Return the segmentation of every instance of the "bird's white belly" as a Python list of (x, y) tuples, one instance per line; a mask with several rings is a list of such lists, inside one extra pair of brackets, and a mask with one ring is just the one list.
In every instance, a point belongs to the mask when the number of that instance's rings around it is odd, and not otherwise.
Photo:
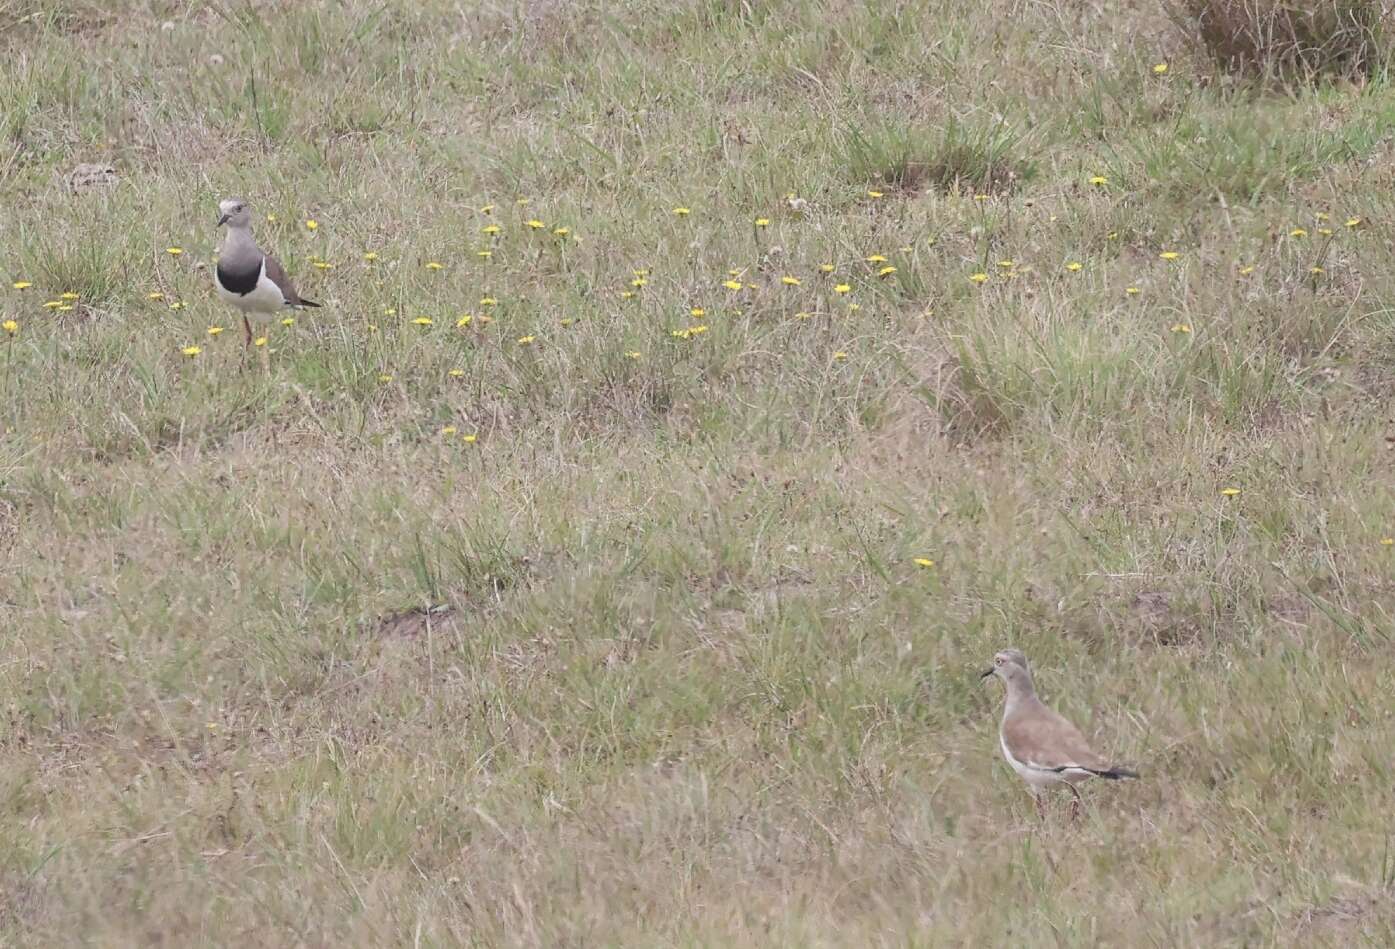
[(264, 263), (256, 287), (247, 294), (239, 294), (227, 290), (219, 283), (215, 283), (219, 297), (255, 320), (268, 323), (282, 310), (286, 308), (285, 298), (280, 288), (266, 276)]
[(1000, 732), (1000, 744), (1004, 757), (1018, 775), (1024, 779), (1034, 789), (1044, 788), (1061, 782), (1066, 779), (1060, 773), (1031, 768), (1014, 758)]

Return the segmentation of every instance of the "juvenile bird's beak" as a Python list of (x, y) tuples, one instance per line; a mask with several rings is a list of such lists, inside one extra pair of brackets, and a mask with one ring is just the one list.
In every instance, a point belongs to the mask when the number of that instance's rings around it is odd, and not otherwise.
[(994, 673), (995, 669), (991, 667), (986, 670), (980, 675), (980, 680), (985, 679), (993, 675)]
[(230, 215), (226, 214), (222, 214), (217, 222), (217, 226), (222, 226), (230, 219)]

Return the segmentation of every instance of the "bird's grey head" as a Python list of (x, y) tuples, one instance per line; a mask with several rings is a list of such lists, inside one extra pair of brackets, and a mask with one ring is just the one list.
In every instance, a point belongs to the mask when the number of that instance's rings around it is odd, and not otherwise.
[(981, 679), (997, 675), (1009, 688), (1025, 686), (1031, 688), (1031, 676), (1025, 656), (1019, 649), (1009, 648), (995, 654), (992, 666), (982, 673)]
[(246, 201), (236, 198), (228, 198), (219, 202), (220, 217), (218, 223), (219, 227), (226, 224), (232, 227), (246, 227), (250, 225), (251, 217), (250, 205)]

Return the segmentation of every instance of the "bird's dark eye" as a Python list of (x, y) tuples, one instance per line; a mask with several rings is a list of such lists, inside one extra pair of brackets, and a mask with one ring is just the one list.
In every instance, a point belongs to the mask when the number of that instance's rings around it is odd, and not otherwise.
[(995, 657), (995, 665), (1001, 666), (1004, 660), (1000, 657)]

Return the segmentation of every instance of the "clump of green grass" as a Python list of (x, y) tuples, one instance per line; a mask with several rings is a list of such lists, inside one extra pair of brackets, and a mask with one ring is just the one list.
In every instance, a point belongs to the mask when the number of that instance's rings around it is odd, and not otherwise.
[(1035, 167), (1027, 157), (1025, 138), (1005, 123), (972, 127), (952, 118), (938, 133), (915, 125), (886, 123), (867, 129), (853, 128), (844, 139), (845, 162), (854, 181), (906, 192), (933, 190), (948, 194), (964, 192), (995, 194), (1010, 193), (1032, 176)]
[(1285, 82), (1310, 81), (1318, 77), (1369, 78), (1381, 67), (1384, 58), (1383, 9), (1378, 0), (1319, 0), (1310, 3), (1293, 0), (1175, 0), (1170, 7), (1174, 18), (1221, 71), (1247, 78)]

